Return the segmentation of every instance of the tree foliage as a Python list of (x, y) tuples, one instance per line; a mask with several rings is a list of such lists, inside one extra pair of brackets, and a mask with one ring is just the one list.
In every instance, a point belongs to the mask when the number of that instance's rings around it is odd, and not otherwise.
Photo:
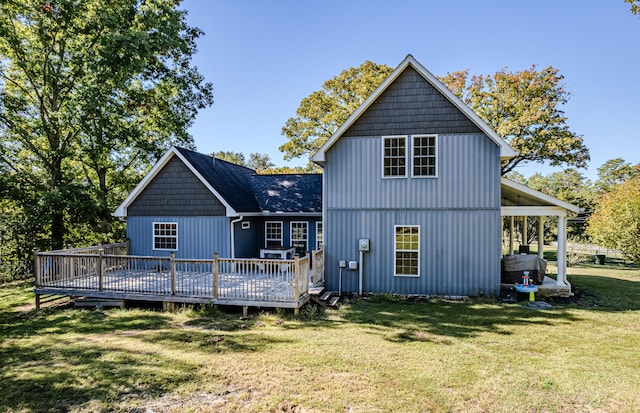
[(324, 82), (321, 90), (312, 93), (302, 100), (296, 112), (296, 116), (287, 120), (285, 125), (282, 129), (282, 134), (289, 140), (279, 148), (285, 155), (285, 160), (310, 155), (322, 146), (326, 141), (375, 90), (390, 74), (394, 69), (384, 65), (380, 65), (367, 61), (358, 67), (345, 70), (338, 75)]
[(634, 177), (615, 187), (602, 197), (594, 213), (589, 219), (587, 231), (594, 241), (599, 245), (621, 251), (627, 258), (640, 266), (640, 177)]
[(628, 179), (640, 176), (640, 165), (632, 165), (621, 158), (615, 158), (607, 161), (597, 169), (598, 178), (595, 184), (596, 190), (597, 192), (602, 194), (611, 191), (615, 186), (625, 182)]
[(582, 168), (590, 158), (587, 148), (584, 144), (582, 138), (569, 129), (565, 115), (560, 107), (569, 100), (569, 94), (560, 83), (563, 77), (556, 68), (550, 67), (540, 70), (534, 65), (529, 69), (517, 72), (511, 72), (505, 69), (499, 71), (492, 75), (476, 75), (470, 76), (467, 70), (450, 73), (440, 79), (450, 90), (459, 97), (500, 136), (505, 140), (519, 153), (502, 165), (502, 174), (510, 172), (518, 165), (530, 162), (548, 163), (553, 166), (564, 165)]
[(640, 1), (638, 0), (626, 0), (624, 1), (630, 5), (631, 12), (634, 14), (639, 15), (640, 15)]
[(196, 52), (195, 40), (202, 32), (187, 25), (184, 12), (177, 9), (178, 1), (149, 0), (144, 2), (133, 0), (61, 0), (49, 3), (36, 0), (17, 0), (0, 3), (0, 163), (8, 196), (25, 217), (25, 229), (42, 248), (60, 248), (66, 243), (94, 232), (102, 232), (106, 237), (113, 228), (110, 213), (152, 162), (173, 143), (192, 146), (192, 140), (186, 131), (199, 109), (212, 104), (211, 87), (190, 64), (192, 55)]

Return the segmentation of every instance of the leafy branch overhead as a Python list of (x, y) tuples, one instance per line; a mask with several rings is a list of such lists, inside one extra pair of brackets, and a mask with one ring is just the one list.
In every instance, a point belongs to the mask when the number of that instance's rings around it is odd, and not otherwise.
[(588, 150), (581, 137), (570, 130), (561, 106), (567, 102), (570, 96), (561, 83), (563, 77), (556, 68), (550, 67), (538, 71), (535, 65), (529, 69), (518, 72), (511, 72), (504, 69), (492, 75), (476, 75), (470, 76), (467, 70), (450, 73), (439, 79), (459, 97), (500, 136), (506, 140), (519, 154), (501, 166), (503, 174), (511, 171), (520, 164), (531, 162), (549, 162), (552, 166), (565, 165), (583, 168), (590, 158)]
[[(502, 165), (502, 174), (513, 170), (516, 166), (529, 162), (549, 162), (552, 166), (565, 165), (581, 168), (585, 166), (590, 157), (581, 137), (569, 129), (566, 117), (560, 107), (569, 100), (569, 94), (561, 84), (562, 77), (557, 69), (550, 67), (539, 71), (533, 65), (530, 69), (519, 72), (510, 72), (505, 69), (488, 76), (469, 76), (468, 70), (450, 73), (439, 79), (446, 85), (517, 151), (518, 155)], [(310, 155), (316, 151), (376, 89), (394, 69), (367, 61), (360, 66), (345, 70), (339, 75), (325, 82), (322, 88), (302, 100), (294, 118), (288, 119), (281, 132), (289, 140), (279, 148), (287, 159)]]
[(338, 75), (324, 82), (321, 90), (314, 92), (302, 100), (295, 116), (287, 120), (285, 125), (282, 129), (282, 134), (289, 140), (279, 147), (287, 160), (304, 156), (309, 156), (322, 146), (326, 141), (347, 119), (376, 89), (389, 75), (394, 70), (386, 65), (380, 65), (367, 61), (358, 67), (345, 70)]
[(6, 192), (15, 209), (25, 214), (25, 221), (34, 225), (24, 230), (50, 240), (51, 244), (38, 246), (58, 248), (69, 242), (79, 241), (78, 227), (108, 237), (113, 220), (110, 213), (139, 179), (142, 172), (172, 144), (194, 145), (187, 131), (199, 110), (212, 104), (212, 88), (191, 64), (191, 57), (196, 51), (196, 40), (203, 32), (187, 25), (185, 12), (177, 8), (179, 1), (96, 0), (43, 2), (39, 0), (0, 2), (0, 169), (11, 174)]

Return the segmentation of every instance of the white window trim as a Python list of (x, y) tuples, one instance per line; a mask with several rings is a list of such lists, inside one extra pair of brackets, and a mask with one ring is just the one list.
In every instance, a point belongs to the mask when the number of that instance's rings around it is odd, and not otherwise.
[[(319, 242), (322, 242), (324, 247), (324, 228), (323, 221), (316, 221), (316, 251), (318, 251), (322, 248), (319, 246)], [(320, 241), (318, 238), (318, 227), (321, 226), (322, 226), (322, 238)]]
[(290, 228), (290, 245), (294, 247), (293, 230), (294, 224), (305, 224), (306, 228), (306, 239), (304, 240), (306, 244), (306, 250), (310, 249), (309, 248), (309, 226), (308, 221), (291, 221), (289, 226)]
[[(283, 246), (283, 242), (284, 228), (283, 221), (265, 221), (264, 232), (264, 247), (266, 248), (268, 247), (267, 243), (269, 242), (267, 241), (274, 241), (278, 240), (280, 242), (280, 246)], [(268, 224), (279, 224), (280, 226), (280, 238), (279, 240), (274, 238), (268, 238), (267, 234), (267, 228)]]
[(241, 228), (244, 229), (249, 229), (251, 228), (251, 224), (250, 221), (243, 221), (241, 225)]
[[(170, 221), (153, 221), (152, 224), (152, 250), (157, 251), (178, 251), (179, 247), (179, 227), (178, 222)], [(175, 237), (176, 241), (176, 249), (162, 248), (156, 248), (156, 237), (161, 237), (156, 235), (156, 224), (175, 224), (176, 229), (176, 233)]]
[[(410, 138), (411, 146), (410, 150), (411, 154), (410, 159), (411, 173), (411, 177), (420, 179), (425, 178), (429, 179), (438, 178), (439, 170), (439, 152), (438, 150), (439, 146), (439, 142), (438, 134), (418, 134), (416, 135), (411, 135)], [(419, 138), (423, 137), (435, 137), (435, 175), (415, 175), (413, 165), (414, 167), (414, 156), (413, 152), (414, 146), (414, 138)]]
[[(409, 173), (408, 168), (411, 168), (410, 161), (410, 157), (411, 149), (408, 143), (410, 144), (409, 135), (392, 135), (388, 136), (382, 136), (381, 143), (381, 175), (383, 179), (400, 179), (409, 177)], [(403, 138), (405, 142), (405, 175), (395, 175), (385, 176), (385, 152), (384, 154), (385, 146), (385, 139), (397, 139), (399, 138)]]
[[(419, 278), (421, 273), (420, 270), (421, 243), (421, 225), (406, 225), (394, 225), (393, 238), (394, 247), (393, 264), (393, 272), (395, 277), (400, 277)], [(418, 250), (397, 250), (396, 238), (397, 228), (401, 227), (417, 227), (418, 231)], [(417, 252), (417, 275), (411, 274), (396, 274), (396, 253), (401, 251), (410, 252)]]

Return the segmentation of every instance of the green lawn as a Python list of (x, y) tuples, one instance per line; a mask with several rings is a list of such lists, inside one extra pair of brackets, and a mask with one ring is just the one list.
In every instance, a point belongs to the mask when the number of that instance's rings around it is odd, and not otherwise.
[(287, 312), (253, 312), (248, 320), (240, 321), (238, 311), (188, 310), (171, 313), (139, 309), (117, 310), (77, 310), (66, 307), (47, 308), (36, 314), (24, 306), (34, 302), (28, 284), (5, 285), (0, 291), (0, 411), (39, 411), (206, 412), (210, 411), (301, 412), (384, 412), (391, 411), (414, 412), (640, 412), (640, 271), (623, 267), (587, 265), (568, 269), (577, 297), (554, 302), (554, 310), (537, 311), (488, 299), (453, 302), (438, 300), (408, 302), (389, 296), (347, 302), (337, 309), (318, 314), (306, 308), (298, 319)]

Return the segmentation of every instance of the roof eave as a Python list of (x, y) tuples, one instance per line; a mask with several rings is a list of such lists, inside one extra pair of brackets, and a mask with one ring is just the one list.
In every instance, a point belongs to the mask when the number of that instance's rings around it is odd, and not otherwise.
[(527, 186), (513, 181), (503, 177), (501, 179), (501, 184), (502, 184), (518, 191), (524, 192), (526, 194), (539, 199), (543, 201), (559, 207), (563, 208), (568, 211), (575, 213), (579, 213), (584, 211), (584, 209), (570, 203), (561, 200), (528, 187)]

